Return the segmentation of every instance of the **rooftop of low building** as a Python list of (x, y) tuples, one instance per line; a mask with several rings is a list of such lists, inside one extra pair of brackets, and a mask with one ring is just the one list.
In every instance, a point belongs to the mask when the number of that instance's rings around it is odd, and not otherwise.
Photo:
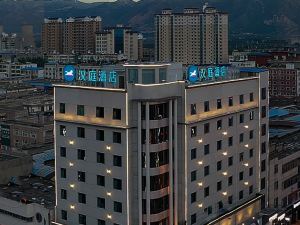
[(39, 177), (32, 176), (30, 177), (23, 177), (17, 178), (12, 182), (6, 185), (0, 185), (0, 196), (16, 201), (21, 202), (25, 204), (36, 203), (45, 206), (46, 208), (53, 209), (55, 205), (55, 185), (53, 181)]

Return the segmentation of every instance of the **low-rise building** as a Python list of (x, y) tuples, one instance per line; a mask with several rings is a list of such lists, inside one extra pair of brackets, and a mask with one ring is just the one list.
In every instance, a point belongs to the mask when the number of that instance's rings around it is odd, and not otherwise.
[(54, 182), (49, 180), (38, 177), (23, 176), (18, 179), (14, 181), (4, 185), (0, 185), (0, 211), (1, 225), (50, 225), (54, 217), (55, 196), (54, 189), (55, 191)]
[[(285, 211), (286, 217), (290, 218), (293, 222), (300, 218), (300, 207), (293, 207), (293, 205), (300, 201), (300, 122), (300, 106), (290, 106), (279, 108), (272, 108), (270, 111), (270, 136), (269, 159), (269, 176), (268, 195), (269, 207), (276, 209), (279, 211)], [(266, 164), (261, 166), (267, 166)]]
[(300, 95), (300, 69), (295, 68), (293, 64), (286, 64), (284, 65), (280, 65), (277, 67), (274, 66), (269, 68), (270, 74), (269, 79), (270, 77), (269, 87), (270, 85), (270, 96), (273, 97), (295, 97)]

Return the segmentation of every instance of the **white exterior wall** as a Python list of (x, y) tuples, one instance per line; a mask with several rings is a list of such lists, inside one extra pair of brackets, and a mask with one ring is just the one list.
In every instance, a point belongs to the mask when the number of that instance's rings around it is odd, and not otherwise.
[[(267, 141), (268, 136), (260, 137), (261, 127), (261, 122), (267, 123), (266, 119), (260, 119), (260, 107), (264, 104), (268, 105), (268, 99), (261, 101), (261, 87), (267, 87), (268, 77), (253, 77), (196, 85), (189, 85), (182, 81), (158, 84), (158, 69), (168, 66), (167, 81), (170, 74), (177, 75), (175, 67), (164, 65), (139, 66), (127, 65), (129, 67), (138, 69), (139, 82), (143, 69), (156, 69), (156, 84), (145, 85), (141, 84), (128, 84), (127, 90), (102, 88), (62, 86), (56, 86), (55, 91), (56, 160), (57, 192), (57, 222), (64, 224), (78, 224), (78, 213), (87, 215), (87, 224), (95, 223), (99, 219), (104, 219), (108, 225), (115, 224), (142, 225), (142, 221), (148, 225), (152, 222), (157, 222), (167, 218), (167, 224), (186, 225), (191, 225), (191, 215), (196, 214), (196, 224), (203, 224), (206, 220), (218, 217), (222, 211), (218, 209), (218, 202), (223, 200), (225, 210), (230, 210), (254, 198), (256, 193), (260, 193), (260, 179), (267, 174), (260, 172), (260, 162), (265, 156), (261, 156), (261, 141)], [(169, 164), (155, 168), (149, 168), (149, 153), (161, 151), (167, 148), (175, 150), (171, 154)], [(147, 113), (151, 104), (168, 103), (170, 108), (169, 118), (158, 120), (150, 120)], [(150, 136), (147, 130), (168, 126), (170, 136), (167, 142), (156, 144), (147, 144)], [(171, 173), (169, 187), (156, 191), (150, 191), (149, 187), (150, 177), (167, 172)], [(169, 208), (157, 214), (150, 214), (150, 201), (175, 192), (174, 199), (169, 199)], [(254, 216), (259, 209), (249, 207), (246, 214), (242, 212), (232, 224), (244, 222), (248, 218)], [(122, 155), (122, 168), (112, 167), (112, 154)], [(122, 132), (122, 144), (112, 144), (112, 131)], [(114, 190), (111, 183), (114, 177), (122, 179), (123, 191)], [(95, 106), (103, 106), (105, 110), (105, 119), (99, 119), (95, 117)], [(104, 189), (96, 184), (96, 174), (105, 175), (107, 184)], [(122, 112), (122, 121), (112, 120), (112, 108), (120, 108)], [(95, 129), (103, 129), (105, 133), (105, 142), (95, 141)], [(105, 164), (97, 164), (95, 156), (97, 151), (105, 153)], [(77, 182), (77, 170), (86, 171), (86, 183)], [(97, 208), (96, 197), (102, 197), (106, 199), (106, 209)], [(77, 149), (86, 149), (86, 160), (77, 160)], [(85, 193), (87, 197), (87, 204), (78, 203), (77, 192)], [(86, 138), (77, 138), (76, 130), (78, 126), (85, 128)], [(122, 214), (114, 212), (113, 201), (122, 202)], [(76, 116), (77, 105), (85, 105), (85, 116)], [(68, 190), (68, 200), (60, 199), (60, 188)], [(61, 220), (59, 212), (63, 209), (68, 211), (68, 221)], [(59, 125), (65, 125), (67, 129), (66, 137), (59, 135)], [(59, 150), (62, 146), (67, 148), (67, 158), (59, 157)], [(67, 169), (67, 180), (59, 177), (61, 166)], [(66, 103), (66, 114), (59, 114), (59, 103)], [(210, 154), (204, 156), (203, 149), (205, 144), (210, 144)], [(210, 185), (210, 195), (204, 199), (203, 189)], [(210, 101), (210, 112), (204, 112), (204, 101)], [(204, 134), (204, 126), (206, 122), (210, 122), (210, 130), (209, 134)], [(191, 148), (197, 148), (197, 158), (191, 160)], [(146, 144), (141, 144), (142, 129), (146, 130)], [(141, 118), (141, 103), (145, 106), (146, 113), (145, 120)], [(190, 114), (191, 104), (196, 104), (197, 112), (194, 116)], [(210, 174), (204, 178), (204, 169), (205, 165), (210, 165)], [(193, 126), (197, 126), (197, 136), (191, 138), (191, 130)], [(196, 181), (191, 182), (191, 171), (197, 171)], [(228, 119), (231, 115), (234, 119), (233, 127), (228, 127)], [(216, 145), (218, 140), (222, 140), (222, 149), (217, 152)], [(142, 176), (146, 176), (146, 189), (142, 191)], [(222, 109), (216, 109), (217, 99), (222, 99)], [(145, 159), (146, 167), (142, 169), (142, 151), (146, 155)], [(218, 172), (216, 166), (218, 160), (222, 160), (222, 169)], [(197, 193), (196, 201), (192, 204), (190, 200), (193, 192)], [(232, 107), (228, 107), (228, 99), (232, 95), (234, 103)], [(217, 122), (222, 118), (222, 129), (217, 131)], [(233, 185), (228, 187), (228, 176), (233, 176)], [(228, 160), (229, 156), (233, 156), (233, 165), (228, 167)], [(233, 146), (228, 148), (228, 139), (233, 136)], [(142, 212), (142, 199), (145, 199), (146, 213)], [(233, 203), (229, 206), (227, 198), (233, 194)], [(217, 181), (222, 181), (222, 189), (217, 191)], [(244, 141), (240, 144), (239, 139), (240, 133), (244, 133)], [(239, 97), (244, 94), (244, 104), (239, 104)], [(210, 215), (203, 209), (212, 206), (212, 211)], [(243, 180), (239, 181), (239, 175), (241, 171), (245, 172)], [(244, 123), (239, 123), (240, 114), (244, 114)], [(249, 139), (250, 129), (254, 132), (253, 139)], [(240, 190), (244, 190), (242, 199), (238, 198)], [(250, 120), (249, 113), (254, 111), (254, 119)], [(250, 93), (254, 94), (254, 101), (250, 103)], [(253, 166), (253, 175), (249, 176), (249, 170)], [(249, 194), (249, 188), (253, 184), (253, 193)], [(250, 158), (249, 152), (253, 147), (253, 156)], [(241, 152), (244, 152), (243, 160), (239, 160)], [(107, 150), (106, 146), (110, 146), (111, 150)], [(107, 196), (107, 192), (111, 192), (111, 196)], [(74, 184), (74, 189), (69, 185)]]

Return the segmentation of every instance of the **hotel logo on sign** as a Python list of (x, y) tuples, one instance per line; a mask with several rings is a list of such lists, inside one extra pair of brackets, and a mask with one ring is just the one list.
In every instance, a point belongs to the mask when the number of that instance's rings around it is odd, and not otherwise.
[(205, 67), (205, 68), (192, 65), (193, 66), (189, 66), (188, 69), (187, 74), (188, 72), (187, 78), (189, 82), (193, 83), (197, 82), (201, 82), (211, 80), (218, 80), (219, 78), (223, 78), (227, 76), (228, 74), (228, 68), (225, 66)]

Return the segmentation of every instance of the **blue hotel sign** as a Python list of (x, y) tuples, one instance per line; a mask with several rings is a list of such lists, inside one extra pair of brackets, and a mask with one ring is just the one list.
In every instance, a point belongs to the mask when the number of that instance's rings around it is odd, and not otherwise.
[(205, 81), (214, 80), (218, 80), (219, 78), (223, 78), (227, 76), (228, 76), (228, 68), (225, 66), (218, 66), (201, 68), (197, 66), (193, 66), (193, 65), (188, 67), (187, 76), (188, 81), (189, 81), (192, 83)]
[(64, 77), (65, 81), (70, 82), (77, 80), (78, 81), (95, 82), (99, 82), (115, 84), (117, 83), (117, 79), (118, 75), (116, 71), (106, 71), (102, 70), (98, 72), (96, 70), (92, 70), (87, 72), (86, 70), (79, 70), (77, 71), (75, 67), (71, 65), (68, 65), (64, 67)]

